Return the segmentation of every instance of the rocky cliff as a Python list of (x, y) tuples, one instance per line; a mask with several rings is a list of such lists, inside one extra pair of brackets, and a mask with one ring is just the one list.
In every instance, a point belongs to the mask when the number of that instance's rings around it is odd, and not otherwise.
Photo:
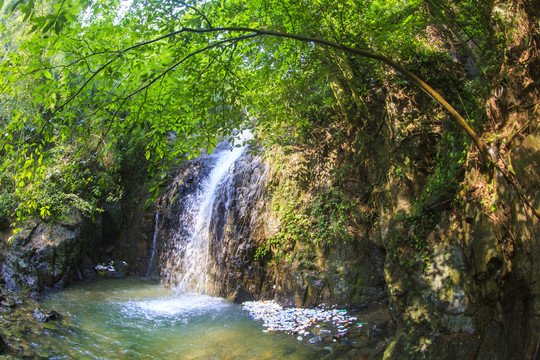
[[(244, 155), (232, 165), (230, 177), (217, 191), (210, 222), (209, 262), (208, 269), (210, 276), (209, 293), (225, 297), (233, 301), (242, 301), (256, 299), (277, 299), (286, 304), (300, 306), (329, 305), (334, 304), (363, 306), (384, 301), (386, 296), (382, 269), (384, 254), (367, 236), (347, 242), (341, 241), (334, 246), (320, 244), (313, 247), (300, 241), (291, 245), (286, 257), (257, 254), (264, 246), (278, 235), (283, 226), (282, 221), (275, 209), (278, 194), (288, 182), (282, 170), (273, 168), (270, 161), (259, 156)], [(201, 179), (210, 171), (204, 159), (188, 165), (180, 174), (159, 202), (160, 212), (157, 235), (161, 268), (161, 277), (167, 284), (171, 272), (181, 271), (169, 262), (179, 257), (170, 255), (179, 249), (173, 244), (186, 236), (185, 231), (186, 217), (192, 216), (184, 203), (200, 186)], [(271, 253), (277, 249), (269, 249)]]

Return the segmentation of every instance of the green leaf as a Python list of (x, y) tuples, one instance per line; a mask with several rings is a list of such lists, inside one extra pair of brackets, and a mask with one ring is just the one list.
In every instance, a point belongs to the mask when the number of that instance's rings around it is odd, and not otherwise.
[(412, 19), (414, 14), (410, 14), (403, 22), (403, 25), (405, 25)]
[(43, 28), (42, 33), (47, 33), (55, 23), (54, 19), (53, 21), (51, 21)]
[(22, 0), (17, 0), (12, 6), (10, 10), (10, 13), (13, 13), (18, 6), (24, 1)]
[[(56, 35), (59, 35), (62, 29), (62, 23), (59, 21), (58, 20), (55, 24), (55, 26), (54, 30)], [(58, 38), (54, 41), (58, 41), (59, 38)]]

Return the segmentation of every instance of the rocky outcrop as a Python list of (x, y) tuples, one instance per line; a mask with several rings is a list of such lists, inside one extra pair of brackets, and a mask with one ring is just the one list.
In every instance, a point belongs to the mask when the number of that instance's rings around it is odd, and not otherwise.
[[(280, 188), (282, 176), (279, 171), (259, 157), (245, 155), (235, 162), (230, 170), (231, 175), (218, 190), (211, 215), (208, 269), (210, 276), (207, 292), (237, 302), (256, 299), (276, 299), (284, 304), (302, 306), (333, 305), (364, 306), (384, 302), (386, 295), (383, 274), (384, 253), (365, 235), (349, 242), (341, 242), (332, 247), (298, 243), (288, 253), (295, 254), (294, 258), (256, 257), (257, 251), (279, 232), (281, 225), (272, 204), (272, 197), (276, 188)], [(182, 249), (175, 244), (190, 236), (186, 226), (192, 219), (192, 209), (188, 207), (188, 201), (200, 188), (202, 179), (209, 174), (210, 160), (200, 159), (189, 164), (182, 170), (159, 202), (157, 245), (161, 267), (161, 279), (166, 284), (174, 285), (174, 277), (169, 272), (183, 271), (180, 264), (175, 264)]]
[(254, 258), (258, 245), (276, 231), (268, 208), (267, 195), (264, 185), (268, 175), (268, 168), (257, 158), (249, 156), (243, 156), (233, 164), (229, 185), (220, 188), (216, 197), (210, 231), (211, 240), (210, 247), (211, 262), (209, 268), (211, 276), (211, 290), (216, 294), (238, 302), (259, 298), (265, 278), (265, 270)]
[(2, 240), (3, 252), (3, 260), (0, 264), (0, 277), (6, 290), (13, 292), (28, 292), (38, 295), (44, 288), (63, 287), (75, 280), (79, 280), (96, 277), (93, 268), (97, 259), (100, 229), (99, 224), (83, 218), (80, 214), (74, 213), (70, 219), (62, 222), (40, 222), (34, 221), (12, 237), (11, 241), (8, 245), (6, 238)]
[[(540, 319), (537, 306), (539, 294), (537, 285), (540, 244), (536, 241), (540, 234), (539, 224), (514, 194), (505, 198), (502, 192), (513, 193), (507, 185), (500, 192), (502, 209), (507, 208), (508, 212), (495, 211), (490, 214), (481, 205), (471, 198), (466, 206), (441, 213), (441, 219), (428, 236), (429, 247), (422, 252), (423, 259), (410, 253), (399, 256), (388, 256), (385, 265), (385, 277), (390, 293), (390, 308), (399, 325), (398, 334), (386, 351), (385, 359), (406, 358), (447, 359), (464, 358), (487, 359), (534, 359), (540, 334)], [(388, 225), (392, 229), (383, 240), (391, 253), (393, 238), (406, 238), (408, 230), (394, 223)], [(481, 183), (473, 169), (465, 181), (473, 188)], [(506, 212), (507, 218), (501, 217)]]
[[(388, 253), (385, 265), (385, 277), (390, 293), (390, 303), (394, 317), (398, 322), (398, 333), (386, 351), (385, 358), (469, 359), (535, 359), (539, 356), (540, 330), (540, 241), (540, 222), (519, 193), (524, 193), (537, 212), (540, 204), (539, 182), (540, 176), (540, 135), (538, 126), (529, 126), (538, 122), (538, 89), (530, 85), (540, 80), (538, 72), (540, 58), (523, 39), (535, 39), (532, 43), (538, 44), (537, 14), (530, 3), (513, 4), (502, 3), (494, 8), (505, 13), (505, 26), (515, 26), (516, 30), (507, 48), (508, 57), (493, 85), (498, 90), (486, 101), (489, 119), (496, 127), (486, 138), (496, 139), (491, 145), (491, 153), (507, 173), (476, 165), (476, 154), (470, 153), (458, 194), (450, 207), (431, 209), (430, 226), (425, 226), (426, 247), (418, 252), (423, 258), (402, 246), (410, 240), (414, 227), (422, 225), (420, 220), (415, 223), (400, 221), (399, 216), (385, 214), (382, 218), (379, 234)], [(396, 189), (391, 192), (395, 198), (408, 198), (402, 191)], [(412, 201), (404, 201), (403, 208), (412, 207)], [(415, 176), (412, 183), (420, 183)]]
[(35, 300), (43, 291), (52, 288), (61, 288), (75, 281), (95, 278), (97, 274), (94, 268), (98, 261), (101, 251), (101, 222), (83, 218), (80, 214), (75, 212), (66, 221), (31, 221), (14, 235), (6, 228), (0, 240), (0, 320), (3, 324), (0, 328), (0, 353), (5, 353), (20, 358), (33, 358), (42, 357), (39, 350), (26, 343), (22, 334), (29, 333), (42, 333), (45, 329), (39, 323), (57, 319), (61, 316), (56, 310), (45, 313), (38, 308)]

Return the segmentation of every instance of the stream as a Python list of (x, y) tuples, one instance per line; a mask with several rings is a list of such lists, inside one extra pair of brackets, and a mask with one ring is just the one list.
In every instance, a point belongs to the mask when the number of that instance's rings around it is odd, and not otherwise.
[[(122, 279), (101, 279), (77, 284), (65, 289), (50, 293), (39, 301), (39, 307), (46, 312), (53, 309), (61, 313), (62, 319), (41, 323), (40, 328), (23, 334), (24, 341), (35, 355), (29, 358), (52, 359), (238, 359), (381, 359), (387, 336), (393, 331), (386, 327), (388, 316), (386, 311), (369, 310), (358, 315), (370, 325), (348, 333), (346, 338), (336, 341), (331, 338), (313, 344), (306, 341), (312, 334), (299, 341), (298, 335), (280, 331), (264, 331), (263, 323), (252, 318), (240, 304), (234, 304), (222, 299), (205, 295), (178, 293), (168, 288), (141, 278), (126, 278)], [(378, 325), (376, 336), (368, 335), (373, 323)], [(313, 324), (323, 332), (326, 324)]]
[(40, 348), (40, 355), (45, 355), (50, 359), (305, 359), (321, 356), (321, 349), (298, 341), (294, 336), (280, 332), (264, 333), (262, 324), (253, 320), (239, 305), (230, 303), (223, 299), (193, 294), (180, 294), (159, 285), (137, 278), (121, 279), (102, 279), (73, 286), (67, 289), (50, 294), (39, 303), (43, 309), (55, 309), (64, 315), (61, 325), (54, 322), (46, 323), (44, 333), (28, 342)]

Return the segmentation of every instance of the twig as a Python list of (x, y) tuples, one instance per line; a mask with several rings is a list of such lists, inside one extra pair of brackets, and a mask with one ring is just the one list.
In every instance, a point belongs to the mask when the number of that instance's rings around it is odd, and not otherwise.
[(184, 1), (179, 0), (175, 0), (175, 1), (188, 8), (193, 10), (203, 18), (206, 22), (210, 28), (213, 28), (213, 25), (205, 15), (195, 7), (191, 5), (186, 4)]
[(128, 94), (128, 98), (132, 97), (145, 89), (151, 86), (162, 77), (177, 67), (188, 59), (198, 54), (210, 49), (224, 44), (233, 41), (246, 40), (244, 39), (252, 38), (258, 36), (255, 34), (249, 34), (247, 35), (243, 35), (238, 37), (226, 39), (212, 44), (198, 50), (192, 52), (187, 55), (179, 61), (172, 65), (151, 81), (146, 85), (138, 89), (129, 95)]
[(515, 138), (518, 135), (523, 131), (530, 125), (534, 118), (534, 116), (536, 113), (540, 105), (540, 102), (536, 103), (536, 106), (527, 122), (513, 134), (509, 137), (506, 143), (506, 148), (510, 148), (509, 147), (511, 143)]

